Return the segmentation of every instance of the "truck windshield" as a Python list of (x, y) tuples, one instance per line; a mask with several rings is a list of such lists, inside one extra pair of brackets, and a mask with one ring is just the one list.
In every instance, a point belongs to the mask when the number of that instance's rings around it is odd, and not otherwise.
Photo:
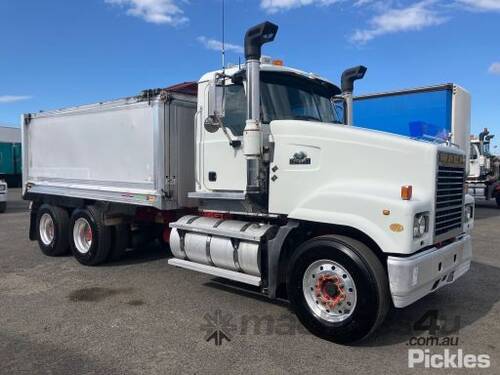
[(332, 90), (336, 86), (324, 85), (317, 81), (310, 79), (290, 75), (262, 72), (261, 77), (261, 93), (262, 119), (264, 123), (268, 123), (274, 120), (284, 120), (288, 119), (325, 122), (332, 123), (341, 123), (335, 113), (331, 99), (337, 93)]

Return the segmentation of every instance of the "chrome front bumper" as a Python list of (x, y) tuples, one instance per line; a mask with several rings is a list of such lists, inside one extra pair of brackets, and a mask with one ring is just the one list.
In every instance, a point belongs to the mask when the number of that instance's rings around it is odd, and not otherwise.
[(388, 257), (388, 272), (390, 289), (395, 307), (401, 308), (409, 305), (428, 294), (444, 286), (453, 282), (469, 270), (472, 256), (471, 236), (466, 234), (461, 237), (456, 241), (446, 246), (439, 248), (432, 248), (423, 252), (407, 257), (396, 257), (392, 256)]

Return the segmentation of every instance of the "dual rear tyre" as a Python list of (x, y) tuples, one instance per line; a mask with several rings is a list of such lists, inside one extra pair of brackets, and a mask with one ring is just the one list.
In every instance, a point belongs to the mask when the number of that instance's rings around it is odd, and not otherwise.
[(123, 254), (128, 244), (128, 226), (123, 224), (113, 227), (105, 226), (102, 212), (97, 206), (89, 206), (75, 209), (70, 215), (66, 209), (56, 206), (44, 204), (37, 211), (36, 220), (37, 238), (39, 246), (44, 254), (50, 256), (58, 256), (67, 254), (71, 251), (74, 257), (82, 264), (92, 266), (100, 264), (107, 260), (118, 260)]
[(43, 253), (48, 256), (60, 256), (68, 253), (69, 249), (68, 233), (69, 223), (69, 216), (67, 211), (60, 207), (43, 204), (38, 210), (36, 218), (37, 237), (39, 246)]
[(83, 209), (75, 209), (71, 217), (70, 224), (70, 244), (71, 250), (75, 258), (82, 264), (90, 266), (94, 266), (104, 262), (109, 256), (111, 249), (111, 227), (104, 225), (102, 213), (96, 206), (89, 206)]

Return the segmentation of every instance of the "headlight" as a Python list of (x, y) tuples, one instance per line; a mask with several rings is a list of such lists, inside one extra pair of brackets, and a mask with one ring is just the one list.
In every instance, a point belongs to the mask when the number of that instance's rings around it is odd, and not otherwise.
[(474, 212), (473, 205), (471, 204), (469, 204), (465, 206), (465, 218), (466, 222), (467, 222), (473, 219)]
[(6, 185), (2, 184), (0, 184), (0, 191), (5, 191), (6, 189)]
[(417, 214), (415, 217), (414, 221), (413, 232), (413, 237), (415, 238), (419, 238), (421, 237), (427, 232), (428, 228), (428, 216), (425, 214)]

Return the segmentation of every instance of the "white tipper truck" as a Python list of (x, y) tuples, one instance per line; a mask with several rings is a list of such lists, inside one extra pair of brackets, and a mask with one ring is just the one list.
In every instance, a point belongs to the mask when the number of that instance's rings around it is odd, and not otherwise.
[[(402, 308), (456, 280), (469, 269), (472, 255), (470, 231), (473, 225), (473, 199), (464, 193), (466, 153), (450, 145), (418, 141), (405, 137), (351, 126), (353, 82), (363, 76), (365, 67), (347, 69), (342, 76), (342, 90), (324, 78), (262, 59), (261, 46), (273, 40), (279, 27), (267, 21), (248, 30), (245, 36), (245, 65), (205, 74), (197, 83), (186, 83), (159, 90), (147, 90), (135, 97), (23, 116), (23, 196), (31, 202), (30, 239), (37, 240), (44, 254), (55, 256), (70, 251), (83, 265), (97, 265), (112, 257), (117, 257), (136, 235), (159, 235), (172, 251), (168, 264), (250, 285), (271, 299), (285, 295), (301, 322), (314, 334), (338, 343), (350, 343), (367, 337), (382, 323), (391, 305)], [(340, 96), (345, 99), (346, 124), (340, 122), (332, 102)]]

